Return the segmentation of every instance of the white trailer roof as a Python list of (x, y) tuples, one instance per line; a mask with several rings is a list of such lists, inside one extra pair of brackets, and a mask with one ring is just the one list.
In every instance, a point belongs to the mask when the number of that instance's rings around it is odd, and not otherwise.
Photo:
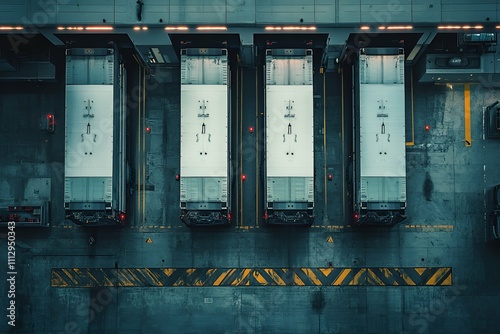
[(360, 164), (362, 177), (382, 176), (387, 177), (405, 177), (406, 173), (405, 152), (406, 148), (405, 139), (405, 102), (404, 79), (404, 55), (375, 55), (365, 56), (361, 55), (360, 60), (360, 84), (359, 95), (360, 122), (359, 126), (360, 136)]
[(181, 173), (181, 177), (228, 177), (228, 157), (227, 153), (228, 143), (228, 85), (181, 85), (181, 92)]
[(111, 177), (113, 164), (113, 85), (66, 85), (66, 94), (65, 145), (65, 177)]
[(266, 90), (266, 161), (267, 177), (312, 177), (314, 173), (313, 104), (313, 85), (267, 85)]
[(406, 176), (405, 157), (405, 122), (404, 89), (403, 85), (362, 85), (360, 99), (360, 108), (361, 112), (360, 119), (360, 149), (361, 171), (362, 176)]

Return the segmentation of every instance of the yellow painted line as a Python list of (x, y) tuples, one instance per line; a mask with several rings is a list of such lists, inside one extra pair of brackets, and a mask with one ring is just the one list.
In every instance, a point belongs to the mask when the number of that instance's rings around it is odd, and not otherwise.
[(119, 272), (118, 270), (117, 277), (118, 283), (117, 285), (122, 286), (126, 286), (130, 287), (135, 285), (131, 282), (131, 281), (127, 275), (125, 270), (120, 270)]
[(407, 285), (412, 286), (416, 285), (414, 281), (405, 273), (401, 273), (400, 271), (400, 277), (405, 281)]
[(413, 78), (413, 69), (411, 69), (410, 74), (410, 82), (411, 100), (411, 104), (412, 124), (412, 138), (411, 142), (406, 142), (406, 146), (414, 146), (415, 142), (414, 144), (414, 97)]
[(224, 279), (230, 274), (234, 273), (235, 269), (231, 269), (229, 270), (223, 271), (213, 284), (215, 286), (219, 286)]
[(74, 283), (72, 284), (78, 285), (78, 281), (74, 278), (73, 279), (72, 272), (70, 270), (64, 269), (63, 270), (63, 271), (68, 278)]
[(232, 283), (231, 281), (231, 285), (236, 286), (240, 285), (242, 281), (246, 279), (252, 270), (247, 268), (248, 269), (243, 270), (243, 271), (240, 276), (241, 277), (236, 278)]
[(344, 280), (349, 274), (351, 271), (351, 269), (343, 269), (341, 273), (335, 280), (332, 284), (333, 285), (341, 285)]
[(259, 99), (258, 88), (258, 71), (255, 71), (256, 75), (255, 80), (255, 90), (256, 94), (255, 101), (256, 105), (255, 112), (255, 151), (256, 157), (255, 162), (256, 160), (255, 167), (255, 206), (256, 210), (255, 217), (255, 226), (258, 226), (259, 218), (259, 200), (258, 202), (259, 194), (259, 166), (258, 137), (259, 139), (258, 132), (258, 128), (259, 120), (258, 113), (259, 107), (258, 103)]
[(421, 277), (422, 275), (426, 270), (426, 268), (414, 268), (415, 272), (416, 271)]
[(225, 270), (227, 271), (223, 271), (215, 281), (213, 285), (215, 286), (219, 286), (222, 281), (223, 281), (225, 277), (226, 279), (227, 273), (231, 270)]
[(436, 271), (427, 282), (426, 285), (438, 285), (437, 283), (444, 275), (448, 273), (448, 270), (445, 268), (440, 268), (436, 270)]
[(344, 79), (343, 70), (339, 67), (341, 76), (341, 134), (342, 150), (341, 148), (342, 154), (342, 170), (341, 174), (342, 184), (342, 217), (344, 221), (346, 220), (345, 203), (346, 194), (344, 173), (345, 171), (345, 143), (344, 145), (345, 137), (344, 123), (345, 115), (344, 92)]
[(349, 285), (360, 285), (360, 278), (365, 274), (366, 270), (365, 268), (361, 268), (359, 271), (353, 278), (349, 283)]
[(104, 286), (116, 286), (118, 285), (118, 281), (116, 273), (116, 269), (115, 272), (115, 277), (111, 279), (106, 276), (104, 278)]
[(92, 275), (90, 271), (88, 272), (87, 273), (88, 277), (94, 282), (92, 283), (97, 283), (98, 285), (98, 280)]
[(322, 272), (325, 277), (328, 277), (331, 273), (333, 270), (333, 268), (320, 268), (319, 270)]
[(144, 225), (145, 221), (146, 199), (146, 191), (145, 193), (146, 185), (146, 149), (145, 145), (146, 139), (146, 132), (145, 130), (146, 124), (145, 125), (146, 114), (146, 69), (144, 66), (143, 71), (143, 99), (142, 97), (143, 105), (142, 111), (143, 113), (142, 136), (143, 138), (142, 143), (143, 147), (142, 151), (143, 165), (142, 173), (143, 171), (143, 186), (144, 188), (142, 196), (143, 201), (142, 206), (142, 222)]
[(173, 286), (195, 286), (199, 287), (220, 286), (231, 286), (235, 287), (248, 286), (322, 286), (327, 285), (338, 286), (452, 286), (452, 268), (448, 267), (441, 268), (429, 267), (399, 268), (311, 268), (303, 267), (301, 268), (236, 268), (228, 269), (206, 268), (171, 268), (167, 269), (155, 268), (130, 268), (126, 269), (96, 268), (70, 268), (52, 269), (50, 281), (51, 287), (72, 287), (87, 288), (111, 286), (129, 287), (152, 286), (160, 287)]
[[(127, 272), (132, 279), (131, 281), (134, 282), (139, 282), (141, 281), (137, 275), (136, 276), (135, 270), (131, 269), (128, 269)], [(136, 285), (137, 285), (137, 283), (133, 284)]]
[(208, 269), (206, 275), (208, 276), (206, 277), (211, 277), (217, 270), (218, 269)]
[(149, 268), (145, 268), (145, 272), (146, 274), (150, 279), (152, 281), (161, 286), (163, 286), (163, 283), (158, 279), (157, 275), (154, 274)]
[(52, 274), (51, 281), (51, 286), (66, 287), (68, 286), (67, 282), (63, 279), (62, 279), (61, 275), (57, 272), (53, 272)]
[[(243, 143), (242, 142), (242, 135), (243, 111), (241, 107), (241, 115), (239, 127), (240, 139), (240, 147), (239, 151), (240, 157), (240, 177), (238, 183), (239, 181), (240, 187), (240, 199), (239, 222), (240, 227), (242, 225), (243, 215), (243, 185), (241, 177), (242, 173), (243, 175), (242, 153), (243, 152), (242, 147)], [(244, 73), (242, 69), (241, 74), (241, 94), (240, 98), (242, 102), (243, 100), (243, 79)]]
[[(328, 205), (327, 196), (327, 171), (326, 164), (327, 166), (326, 153), (327, 152), (326, 145), (326, 91), (326, 75), (323, 71), (323, 117), (324, 121), (323, 128), (323, 142), (324, 150), (323, 154), (324, 164), (324, 199), (325, 213), (327, 210), (327, 203)], [(342, 104), (343, 102), (343, 91), (342, 93)], [(342, 122), (342, 128), (343, 126), (343, 120)]]
[[(392, 272), (387, 268), (380, 268), (381, 273), (383, 274), (385, 278), (392, 278), (394, 279), (393, 276)], [(393, 285), (399, 285), (399, 283), (395, 280), (394, 280)]]
[(308, 268), (301, 268), (301, 269), (310, 279), (315, 285), (321, 286), (322, 284), (322, 282), (320, 281), (312, 270)]
[(450, 272), (450, 275), (439, 285), (442, 286), (447, 286), (452, 285), (452, 275)]
[(141, 124), (141, 105), (142, 107), (141, 100), (141, 67), (139, 63), (138, 72), (138, 80), (139, 92), (137, 97), (138, 101), (137, 107), (138, 111), (137, 134), (137, 158), (136, 156), (137, 162), (137, 169), (136, 173), (137, 183), (137, 215), (138, 220), (137, 222), (141, 221), (140, 217), (141, 211), (141, 197), (140, 199), (141, 193), (141, 167), (140, 156)]
[(173, 285), (174, 286), (182, 286), (184, 285), (184, 281), (183, 280), (179, 278)]
[(204, 281), (200, 279), (196, 279), (194, 283), (194, 286), (204, 286), (205, 281), (204, 283)]
[(417, 229), (421, 229), (429, 231), (442, 230), (451, 230), (451, 232), (454, 228), (454, 225), (405, 225), (405, 228)]
[(464, 123), (465, 137), (465, 146), (470, 147), (472, 143), (471, 132), (471, 127), (470, 106), (470, 84), (464, 84), (464, 119), (465, 125)]
[(305, 284), (299, 276), (295, 273), (293, 273), (293, 281), (295, 285), (301, 286), (305, 286)]
[(260, 275), (258, 271), (253, 271), (253, 276), (257, 281), (258, 282), (262, 285), (268, 285), (268, 283), (265, 279), (265, 278)]
[[(209, 275), (205, 276), (201, 275), (199, 275), (203, 277), (200, 277), (196, 278), (194, 282), (194, 286), (204, 286), (204, 285), (206, 281), (209, 277)], [(189, 275), (190, 275), (196, 271), (196, 269), (193, 269), (192, 273), (188, 274)], [(208, 270), (207, 273), (208, 275)]]
[(381, 286), (385, 286), (386, 285), (371, 269), (367, 269), (367, 275), (376, 282), (377, 282), (377, 284)]
[[(240, 99), (239, 93), (240, 88), (239, 75), (240, 70), (240, 66), (238, 63), (236, 73), (236, 136), (239, 140), (241, 144), (242, 139), (239, 132), (239, 121), (240, 123), (239, 116), (241, 111), (239, 99)], [(236, 192), (235, 190), (236, 201), (236, 205), (234, 217), (236, 217), (236, 226), (239, 226), (240, 222), (239, 211), (240, 202), (239, 191), (239, 186), (240, 186), (239, 182), (235, 182)], [(241, 151), (238, 153), (241, 155)]]
[(278, 285), (285, 286), (286, 284), (282, 279), (276, 272), (275, 270), (271, 269), (264, 269), (264, 270), (273, 280)]

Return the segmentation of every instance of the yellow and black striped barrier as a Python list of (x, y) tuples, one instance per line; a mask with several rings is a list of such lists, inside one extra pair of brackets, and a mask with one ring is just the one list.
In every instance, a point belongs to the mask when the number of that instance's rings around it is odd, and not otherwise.
[(452, 285), (452, 268), (424, 267), (415, 267), (413, 268), (234, 268), (230, 269), (208, 268), (127, 268), (120, 269), (102, 268), (53, 268), (51, 272), (51, 287), (57, 287), (77, 288), (113, 287), (202, 287), (225, 286), (447, 286)]

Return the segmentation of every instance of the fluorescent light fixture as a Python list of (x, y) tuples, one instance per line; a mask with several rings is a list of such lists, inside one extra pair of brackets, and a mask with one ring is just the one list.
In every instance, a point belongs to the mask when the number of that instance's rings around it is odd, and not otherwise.
[(370, 30), (370, 27), (368, 26), (361, 26), (360, 29), (363, 30)]
[(57, 27), (57, 30), (65, 30), (65, 27)]
[(149, 27), (146, 26), (142, 27), (142, 30), (148, 30), (148, 28)]
[(381, 26), (377, 29), (381, 30), (385, 30), (387, 28), (385, 26)]
[(438, 26), (438, 29), (443, 30), (451, 30), (466, 29), (464, 30), (471, 29), (481, 29), (484, 27), (481, 25), (477, 25), (473, 26), (467, 25), (462, 26), (456, 25), (449, 25), (445, 26)]
[(282, 28), (284, 29), (282, 30), (316, 30), (316, 27), (302, 27), (290, 26), (286, 26)]
[(413, 29), (413, 26), (388, 26), (387, 29), (390, 30), (409, 30)]
[(171, 31), (176, 31), (174, 30), (184, 31), (189, 30), (189, 28), (185, 26), (169, 26), (164, 28), (166, 29), (164, 30)]
[(316, 27), (314, 26), (283, 26), (285, 27), (277, 26), (269, 26), (265, 27), (265, 30), (270, 31), (278, 31), (282, 30), (287, 31), (311, 31), (316, 30)]
[(23, 27), (18, 26), (12, 27), (14, 26), (0, 26), (0, 30), (23, 30)]
[(195, 29), (202, 31), (213, 30), (227, 30), (227, 27), (223, 26), (200, 26)]
[(449, 25), (447, 26), (438, 26), (438, 29), (445, 29), (449, 30), (456, 29), (461, 29), (461, 26), (455, 26)]
[(140, 27), (134, 27), (133, 30), (137, 31), (141, 29)]
[(86, 27), (85, 30), (90, 30), (94, 31), (95, 30), (104, 30), (108, 31), (113, 30), (113, 27), (109, 26), (88, 26), (90, 27)]

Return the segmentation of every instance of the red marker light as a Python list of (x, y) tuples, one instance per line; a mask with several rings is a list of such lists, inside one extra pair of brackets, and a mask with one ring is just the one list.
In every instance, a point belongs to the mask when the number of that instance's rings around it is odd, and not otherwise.
[(176, 180), (180, 180), (180, 175), (178, 174), (176, 174), (175, 178)]
[(333, 175), (332, 174), (328, 174), (328, 180), (332, 181), (331, 180), (333, 179)]
[(53, 117), (53, 115), (51, 114), (47, 114), (47, 116), (45, 116), (49, 119), (52, 119)]
[(425, 131), (429, 131), (430, 130), (430, 126), (429, 125), (425, 125), (424, 129), (425, 127)]
[(268, 216), (267, 214), (267, 210), (264, 211), (263, 219), (266, 220), (267, 220)]
[(246, 175), (244, 174), (241, 175), (241, 180), (244, 181), (246, 181)]
[(359, 215), (356, 211), (354, 214), (354, 218), (356, 221), (359, 217)]
[(146, 128), (146, 132), (149, 133), (151, 132), (151, 127), (147, 126)]
[(255, 127), (251, 126), (248, 128), (249, 132), (249, 133), (253, 133), (254, 132), (254, 128)]
[(126, 217), (124, 213), (121, 213), (120, 216), (120, 220), (123, 221), (124, 221)]
[(227, 218), (230, 222), (232, 218), (231, 212), (228, 212), (227, 217)]

